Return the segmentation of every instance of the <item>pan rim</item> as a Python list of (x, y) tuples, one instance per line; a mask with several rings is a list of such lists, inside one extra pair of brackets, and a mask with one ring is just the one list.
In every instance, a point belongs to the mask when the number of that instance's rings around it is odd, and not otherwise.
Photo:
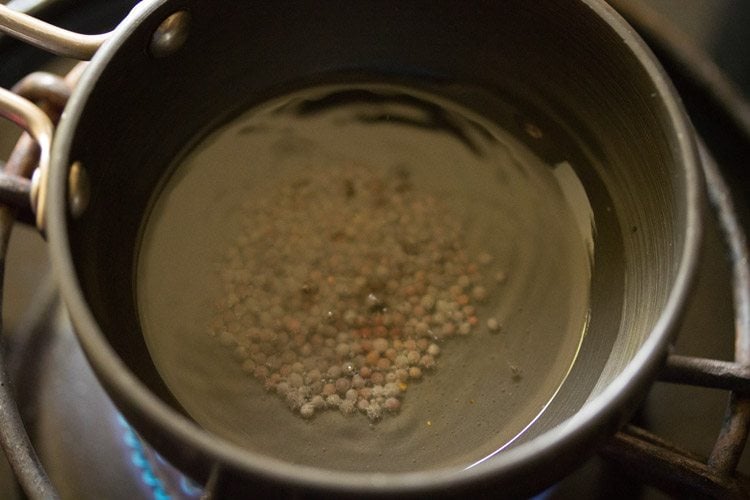
[(547, 432), (496, 457), (489, 463), (467, 470), (454, 469), (382, 474), (333, 471), (291, 464), (251, 452), (209, 433), (176, 412), (151, 393), (123, 363), (106, 340), (87, 305), (74, 269), (67, 232), (66, 191), (68, 152), (85, 102), (108, 61), (116, 54), (120, 41), (125, 40), (142, 20), (171, 4), (170, 0), (155, 0), (145, 7), (133, 13), (117, 28), (116, 33), (95, 56), (72, 97), (54, 140), (47, 216), (49, 223), (48, 234), (52, 264), (67, 308), (75, 326), (76, 333), (98, 377), (123, 401), (154, 423), (163, 432), (203, 452), (209, 461), (216, 461), (274, 483), (339, 492), (415, 493), (451, 489), (462, 485), (503, 480), (520, 470), (538, 467), (542, 453), (549, 457), (566, 453), (573, 442), (590, 443), (610, 433), (627, 417), (628, 409), (653, 378), (665, 355), (668, 342), (684, 307), (697, 266), (701, 233), (701, 185), (698, 154), (693, 131), (670, 81), (650, 50), (634, 31), (611, 7), (597, 0), (578, 0), (581, 4), (590, 8), (621, 37), (641, 63), (643, 69), (650, 78), (665, 106), (672, 128), (670, 134), (679, 148), (685, 191), (678, 201), (686, 216), (685, 239), (681, 250), (679, 268), (667, 301), (654, 328), (627, 367), (596, 397), (552, 432)]

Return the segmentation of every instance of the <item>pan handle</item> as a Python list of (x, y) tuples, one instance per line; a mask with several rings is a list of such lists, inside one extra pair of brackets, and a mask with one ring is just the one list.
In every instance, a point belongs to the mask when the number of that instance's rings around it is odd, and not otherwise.
[[(30, 204), (35, 217), (37, 227), (44, 235), (45, 231), (45, 208), (47, 177), (49, 169), (52, 139), (54, 131), (54, 126), (48, 116), (33, 103), (5, 89), (0, 88), (0, 116), (6, 118), (20, 126), (38, 143), (40, 150), (38, 166), (33, 172), (30, 189)], [(86, 60), (91, 59), (99, 48), (110, 36), (112, 32), (96, 35), (86, 35), (68, 31), (12, 9), (0, 3), (0, 32), (4, 32), (37, 47), (60, 56)]]
[(45, 206), (47, 177), (49, 170), (51, 147), (54, 127), (48, 116), (32, 102), (0, 87), (0, 115), (18, 125), (31, 135), (38, 144), (40, 149), (38, 167), (33, 173), (30, 192), (31, 206), (36, 218), (36, 224), (40, 231), (45, 232)]
[[(33, 173), (30, 186), (30, 203), (38, 229), (44, 234), (46, 229), (45, 210), (46, 190), (54, 126), (44, 111), (29, 101), (0, 87), (0, 115), (14, 122), (24, 129), (39, 145), (41, 152), (37, 168)], [(65, 30), (9, 8), (0, 3), (0, 30), (40, 48), (62, 56), (83, 59), (91, 59), (102, 44), (110, 38), (113, 32), (96, 35), (83, 35)], [(152, 35), (149, 47), (150, 54), (156, 58), (166, 57), (182, 47), (187, 37), (190, 25), (190, 13), (186, 10), (178, 10), (165, 17)], [(70, 199), (72, 214), (76, 214), (86, 204), (87, 182), (85, 173), (78, 164), (71, 165), (69, 185), (74, 193)], [(0, 176), (0, 190), (5, 185), (7, 193), (0, 193), (0, 201), (15, 200), (27, 185)], [(131, 10), (131, 15), (138, 15), (139, 10), (149, 10), (149, 2), (139, 2)]]
[(61, 56), (84, 60), (91, 59), (100, 46), (108, 39), (111, 33), (107, 33), (96, 35), (85, 35), (69, 31), (50, 24), (23, 13), (14, 10), (0, 4), (0, 30), (39, 48)]

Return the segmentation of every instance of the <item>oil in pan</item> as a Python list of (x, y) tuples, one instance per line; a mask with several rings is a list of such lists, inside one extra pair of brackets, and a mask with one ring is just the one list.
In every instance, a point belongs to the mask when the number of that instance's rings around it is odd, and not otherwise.
[(337, 470), (401, 472), (440, 467), (469, 467), (498, 452), (525, 431), (552, 400), (573, 364), (587, 325), (593, 253), (593, 220), (583, 188), (569, 164), (547, 165), (507, 132), (467, 107), (406, 85), (325, 85), (301, 90), (257, 106), (211, 133), (173, 168), (144, 225), (137, 267), (138, 308), (144, 335), (154, 362), (174, 396), (201, 426), (244, 447), (286, 461)]

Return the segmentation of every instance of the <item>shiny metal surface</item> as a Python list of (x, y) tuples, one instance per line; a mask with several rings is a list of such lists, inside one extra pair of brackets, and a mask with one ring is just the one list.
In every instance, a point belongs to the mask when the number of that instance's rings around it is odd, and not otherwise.
[(38, 167), (32, 178), (31, 193), (31, 204), (36, 215), (37, 227), (43, 231), (45, 227), (47, 178), (50, 161), (51, 147), (54, 128), (48, 116), (31, 102), (7, 90), (0, 88), (0, 115), (14, 122), (33, 136), (40, 148)]
[[(582, 28), (569, 41), (582, 50), (594, 35), (603, 37), (596, 53), (585, 50), (572, 60), (558, 56), (559, 65), (545, 65), (548, 78), (539, 79), (541, 67), (508, 56), (521, 72), (541, 88), (537, 90), (562, 106), (570, 123), (584, 123), (588, 140), (601, 148), (593, 153), (600, 165), (597, 170), (614, 202), (609, 207), (620, 227), (609, 227), (612, 243), (602, 247), (605, 251), (625, 253), (626, 297), (620, 298), (611, 286), (599, 295), (587, 361), (572, 379), (581, 382), (568, 388), (569, 405), (563, 404), (536, 436), (482, 467), (460, 473), (397, 474), (383, 478), (365, 474), (337, 474), (330, 471), (306, 469), (247, 453), (200, 430), (155, 396), (157, 385), (143, 369), (142, 357), (134, 356), (133, 343), (122, 346), (123, 337), (113, 330), (102, 332), (96, 320), (111, 322), (104, 304), (91, 305), (92, 296), (78, 288), (85, 273), (78, 273), (75, 266), (96, 265), (95, 255), (75, 255), (76, 265), (71, 260), (66, 224), (57, 208), (49, 212), (56, 228), (50, 232), (54, 264), (64, 277), (62, 289), (83, 344), (108, 390), (146, 438), (197, 479), (205, 480), (217, 461), (222, 463), (218, 490), (228, 494), (240, 488), (267, 488), (290, 492), (300, 488), (341, 493), (415, 493), (442, 489), (502, 486), (521, 488), (561, 469), (560, 456), (572, 461), (627, 418), (658, 369), (687, 293), (697, 255), (696, 247), (700, 229), (695, 150), (689, 128), (663, 74), (646, 49), (608, 8), (597, 2), (583, 2), (580, 10), (571, 10), (562, 24), (573, 23)], [(115, 37), (96, 58), (99, 65), (87, 72), (56, 144), (60, 162), (67, 162), (66, 151), (76, 136), (99, 121), (95, 114), (82, 114), (80, 108), (86, 98), (105, 103), (111, 74), (104, 61), (138, 65), (144, 72), (161, 70), (124, 47), (141, 46), (152, 32), (138, 24), (154, 20), (131, 17), (127, 25), (129, 39)], [(359, 37), (355, 22), (346, 32), (356, 41), (334, 60), (327, 60), (333, 54), (305, 44), (306, 51), (278, 54), (286, 45), (275, 45), (263, 57), (280, 64), (273, 72), (254, 69), (251, 75), (295, 75), (311, 61), (347, 66), (358, 60), (383, 57)], [(185, 48), (202, 46), (202, 50), (178, 52), (169, 63), (193, 74), (203, 50), (237, 62), (231, 52), (210, 49), (218, 34), (211, 35), (210, 14), (195, 15), (195, 24)], [(377, 48), (407, 65), (428, 52), (423, 43), (431, 29), (417, 32), (408, 51), (400, 42)], [(460, 46), (455, 40), (442, 45), (444, 59), (460, 66), (463, 77), (480, 78), (474, 73), (504, 66), (496, 63), (468, 64), (455, 52)], [(164, 87), (132, 85), (128, 99), (137, 99), (145, 109), (150, 94), (167, 95), (175, 92), (166, 79)], [(189, 93), (211, 87), (195, 80), (194, 87), (180, 87), (185, 99), (193, 105), (189, 114), (205, 111)], [(605, 76), (622, 70), (629, 68), (627, 90)], [(58, 171), (55, 183), (54, 207), (62, 208), (64, 193)], [(596, 57), (612, 49), (623, 50), (622, 37), (629, 41), (613, 68), (611, 57)], [(257, 33), (249, 17), (242, 14), (243, 25), (229, 32)], [(96, 158), (83, 158), (92, 177), (92, 185), (101, 188), (94, 179)], [(323, 29), (330, 35), (331, 26), (305, 24), (304, 32)], [(536, 21), (551, 13), (535, 2)], [(607, 220), (606, 204), (600, 204), (596, 216)], [(485, 31), (485, 36), (510, 35), (506, 30)], [(671, 125), (666, 131), (653, 132), (657, 122)], [(612, 269), (601, 277), (603, 284), (619, 272)], [(160, 136), (161, 145), (176, 140), (176, 136)], [(173, 124), (173, 113), (185, 113), (184, 109), (173, 109), (167, 115)], [(96, 213), (105, 207), (92, 205), (87, 213)], [(250, 85), (255, 82), (226, 82), (225, 85)], [(480, 59), (496, 51), (474, 53)], [(117, 104), (133, 111), (134, 107), (123, 101)], [(594, 391), (583, 389), (587, 384), (598, 384)], [(611, 256), (598, 262), (621, 262)], [(107, 192), (100, 192), (97, 200), (107, 200)], [(283, 27), (291, 33), (297, 32), (295, 25)], [(604, 362), (604, 371), (590, 367)], [(520, 41), (503, 40), (496, 43), (512, 44)], [(573, 66), (582, 74), (570, 74)], [(233, 76), (244, 72), (234, 67)], [(295, 12), (299, 21), (305, 12)], [(658, 106), (647, 105), (657, 98)], [(517, 475), (519, 470), (535, 473)], [(613, 242), (622, 237), (621, 247)]]
[[(2, 354), (0, 358), (0, 421), (4, 422), (0, 427), (0, 443), (10, 464), (24, 491), (32, 500), (51, 499), (59, 498), (46, 473), (28, 436), (17, 405), (6, 357)], [(14, 222), (13, 212), (7, 206), (0, 206), (0, 277), (3, 274), (7, 250)]]
[(81, 216), (88, 206), (90, 195), (90, 185), (86, 171), (81, 162), (74, 162), (70, 168), (68, 180), (69, 206), (71, 215), (76, 218)]
[(165, 57), (176, 51), (183, 46), (189, 34), (190, 22), (190, 16), (189, 12), (183, 10), (170, 15), (161, 23), (152, 36), (152, 39), (149, 48), (152, 55), (157, 58)]
[(0, 30), (19, 38), (33, 45), (58, 55), (81, 59), (90, 59), (110, 34), (90, 35), (83, 35), (65, 30), (0, 4)]
[(717, 223), (730, 250), (732, 273), (731, 285), (733, 297), (735, 324), (735, 359), (734, 363), (675, 355), (669, 357), (661, 374), (661, 381), (727, 389), (731, 391), (723, 424), (709, 456), (705, 460), (649, 432), (632, 425), (617, 434), (612, 442), (602, 450), (603, 455), (635, 472), (647, 482), (658, 485), (667, 491), (691, 495), (698, 493), (717, 498), (745, 498), (750, 495), (750, 478), (737, 470), (747, 441), (750, 422), (750, 401), (747, 397), (747, 385), (750, 380), (747, 361), (750, 332), (750, 263), (745, 232), (739, 221), (731, 193), (715, 162), (706, 149), (701, 147), (702, 162), (708, 193), (716, 214)]

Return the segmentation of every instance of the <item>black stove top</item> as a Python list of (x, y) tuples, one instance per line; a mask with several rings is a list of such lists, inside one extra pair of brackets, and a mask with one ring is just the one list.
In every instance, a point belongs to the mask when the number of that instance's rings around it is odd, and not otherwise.
[[(16, 227), (7, 260), (4, 309), (7, 350), (19, 404), (30, 437), (52, 481), (63, 498), (159, 498), (199, 498), (202, 489), (168, 465), (142, 442), (117, 412), (93, 376), (77, 344), (50, 277), (45, 245), (32, 229)], [(749, 221), (750, 170), (745, 164), (750, 148), (750, 118), (740, 104), (701, 79), (692, 48), (673, 46), (672, 25), (642, 9), (642, 2), (612, 1), (641, 31), (671, 74), (698, 130), (721, 165), (726, 178), (735, 193), (741, 219)], [(734, 321), (731, 288), (731, 268), (718, 226), (709, 213), (706, 218), (707, 229), (698, 281), (674, 349), (681, 354), (730, 360), (733, 354)], [(709, 455), (724, 418), (727, 392), (657, 382), (654, 386), (635, 422), (700, 456)], [(540, 495), (545, 498), (617, 497), (656, 498), (661, 494), (637, 481), (609, 461), (596, 457), (555, 487)], [(15, 2), (23, 7), (46, 5), (39, 13), (66, 27), (86, 31), (102, 31), (114, 26), (134, 2), (88, 1), (84, 10), (77, 2)], [(1, 85), (7, 87), (32, 70), (48, 62), (48, 57), (37, 50), (0, 38)], [(7, 465), (0, 466), (0, 490), (2, 498), (22, 498)], [(0, 159), (14, 142), (15, 136), (5, 125), (0, 130)], [(668, 8), (669, 0), (644, 1), (643, 5)], [(750, 475), (750, 460), (743, 459), (738, 470)], [(714, 16), (733, 2), (716, 1)], [(690, 26), (686, 24), (696, 38), (701, 29)], [(748, 16), (750, 9), (743, 6), (742, 15)], [(705, 6), (697, 11), (706, 16)]]

